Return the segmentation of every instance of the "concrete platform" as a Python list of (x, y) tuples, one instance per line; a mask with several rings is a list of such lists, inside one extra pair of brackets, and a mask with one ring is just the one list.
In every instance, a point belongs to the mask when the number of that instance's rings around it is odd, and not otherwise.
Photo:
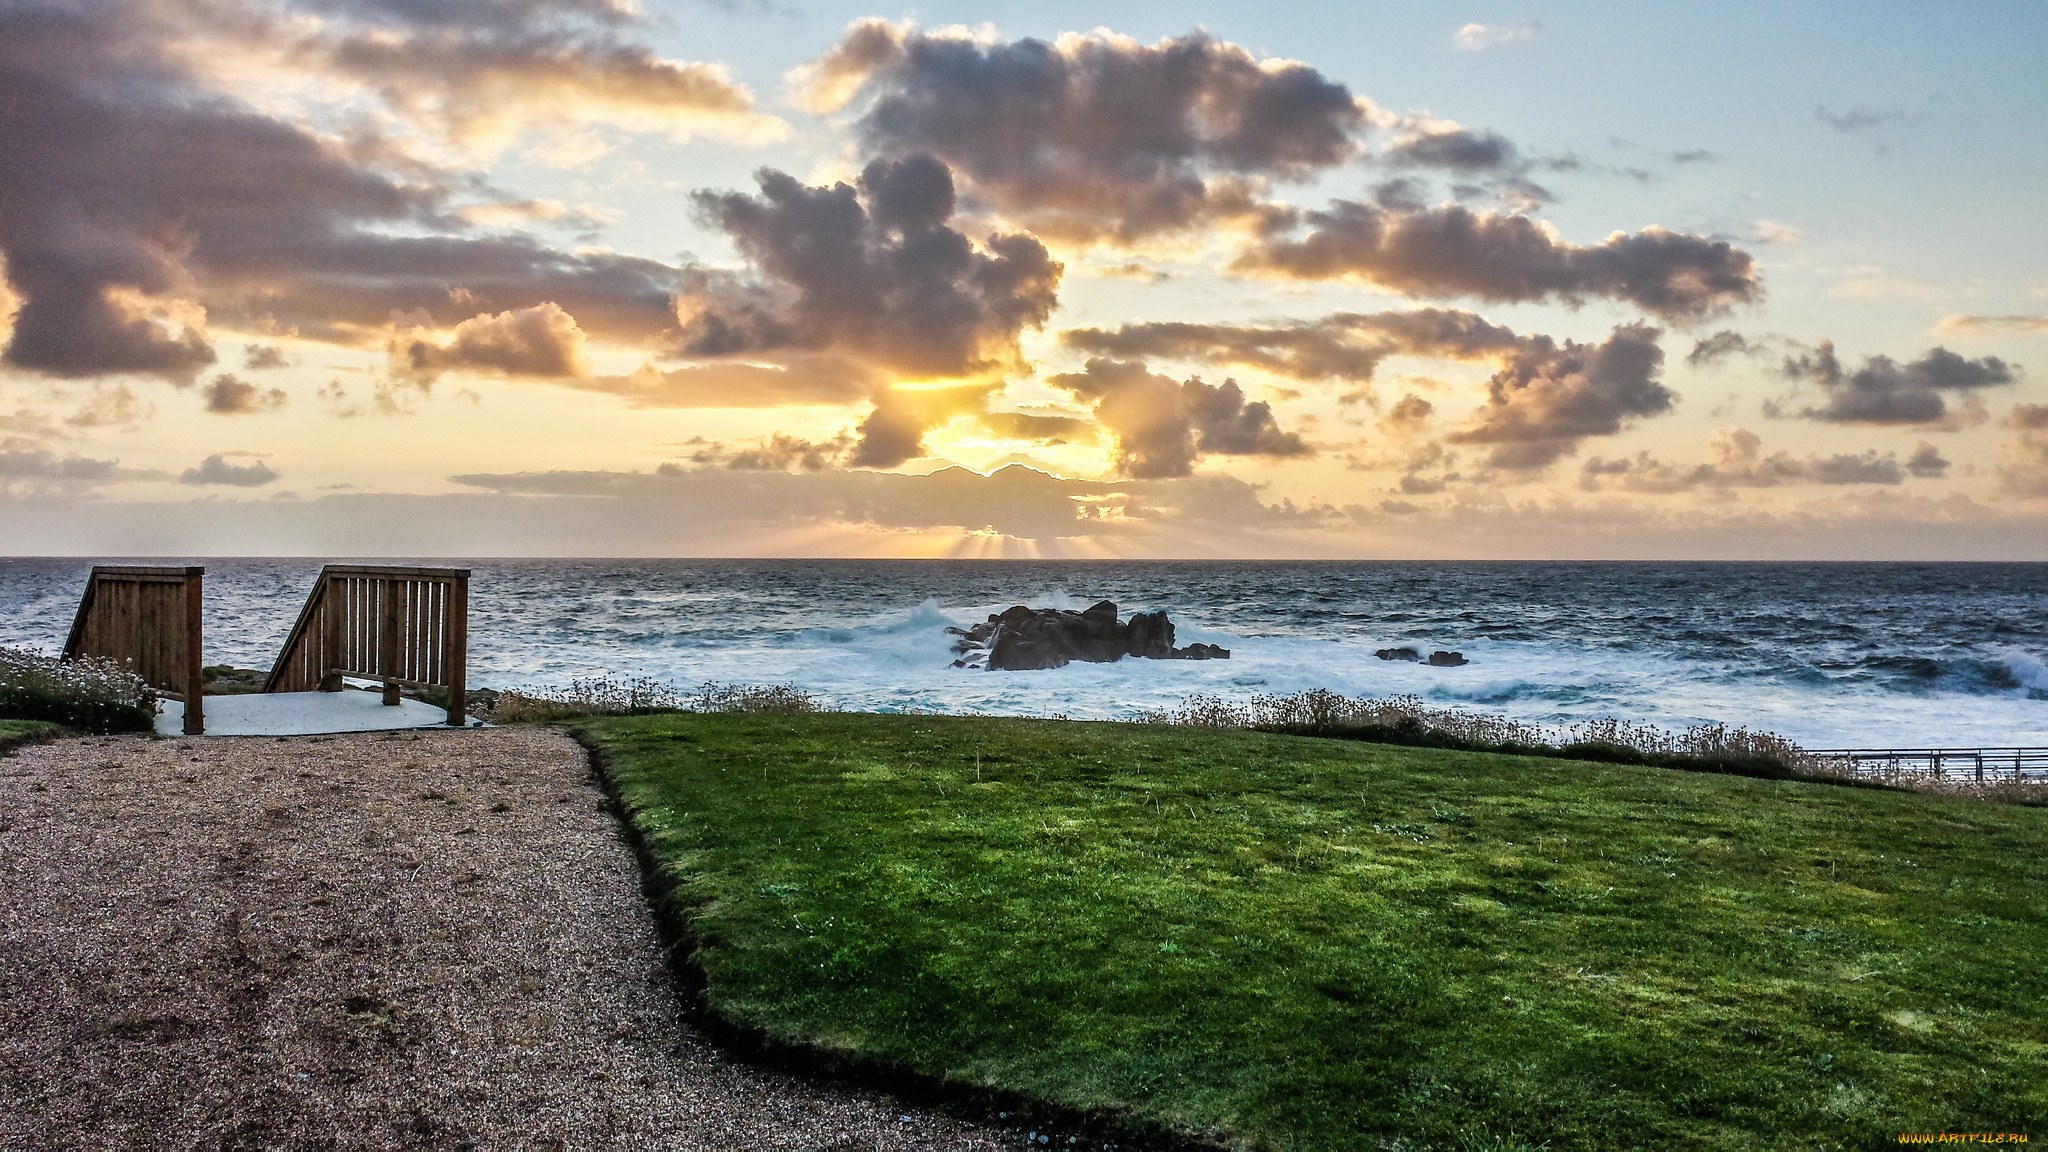
[[(446, 729), (447, 714), (443, 709), (407, 698), (395, 706), (383, 705), (380, 691), (349, 690), (337, 692), (266, 693), (210, 696), (205, 697), (205, 736), (280, 736), (326, 734), (435, 727)], [(154, 726), (159, 735), (182, 735), (184, 707), (181, 701), (163, 700)]]

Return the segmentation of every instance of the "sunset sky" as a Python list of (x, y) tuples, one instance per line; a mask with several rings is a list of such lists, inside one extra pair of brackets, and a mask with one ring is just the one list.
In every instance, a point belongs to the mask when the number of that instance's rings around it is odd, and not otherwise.
[(2042, 4), (932, 4), (896, 9), (805, 0), (5, 0), (0, 23), (0, 553), (76, 555), (2048, 558), (2048, 74)]

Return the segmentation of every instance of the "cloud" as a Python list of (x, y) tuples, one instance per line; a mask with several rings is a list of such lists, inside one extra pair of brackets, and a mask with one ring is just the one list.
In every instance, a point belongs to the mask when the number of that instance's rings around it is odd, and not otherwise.
[(187, 485), (219, 485), (241, 487), (257, 487), (277, 481), (282, 476), (260, 459), (246, 465), (236, 465), (228, 462), (224, 453), (207, 456), (198, 467), (185, 470), (178, 478), (179, 483)]
[(1840, 112), (1832, 112), (1825, 105), (1815, 107), (1815, 117), (1842, 134), (1853, 134), (1867, 132), (1888, 124), (1904, 120), (1907, 113), (1893, 109), (1883, 109), (1860, 106)]
[(1094, 403), (1095, 420), (1117, 438), (1116, 470), (1120, 473), (1140, 480), (1190, 475), (1198, 456), (1209, 454), (1282, 458), (1309, 455), (1313, 451), (1298, 435), (1280, 430), (1266, 402), (1247, 402), (1234, 379), (1213, 387), (1196, 378), (1180, 382), (1148, 372), (1143, 362), (1124, 362), (1098, 357), (1088, 360), (1082, 372), (1050, 375), (1046, 382)]
[(1409, 392), (1388, 409), (1381, 422), (1383, 428), (1397, 432), (1411, 431), (1424, 425), (1436, 413), (1434, 404)]
[(819, 472), (838, 466), (852, 445), (851, 439), (844, 435), (822, 441), (813, 441), (776, 432), (766, 439), (755, 441), (751, 447), (732, 449), (722, 444), (711, 444), (692, 453), (690, 460), (694, 464), (719, 466), (738, 471), (788, 471), (794, 468), (806, 472)]
[(1827, 422), (1884, 425), (1934, 424), (1943, 421), (1949, 414), (1942, 392), (1964, 392), (2017, 382), (2021, 369), (1994, 356), (1971, 361), (1940, 347), (1930, 349), (1920, 358), (1902, 365), (1883, 355), (1867, 357), (1861, 368), (1849, 373), (1840, 362), (1831, 341), (1822, 341), (1814, 350), (1785, 357), (1779, 372), (1787, 378), (1817, 385), (1827, 397), (1824, 406), (1801, 409), (1799, 416)]
[(1762, 342), (1751, 339), (1734, 330), (1721, 330), (1697, 341), (1687, 357), (1688, 364), (1695, 367), (1715, 367), (1735, 355), (1755, 356), (1765, 353), (1767, 349)]
[(1523, 171), (1526, 166), (1516, 146), (1505, 137), (1491, 131), (1475, 132), (1461, 127), (1412, 136), (1392, 146), (1383, 153), (1382, 159), (1397, 167), (1422, 167), (1466, 175)]
[(455, 370), (525, 378), (582, 378), (591, 375), (584, 350), (586, 336), (573, 317), (552, 301), (527, 308), (471, 317), (453, 327), (445, 344), (436, 340), (431, 332), (417, 329), (394, 336), (388, 347), (394, 372), (429, 381), (444, 372)]
[(1534, 20), (1524, 20), (1511, 25), (1494, 25), (1470, 23), (1461, 27), (1453, 36), (1454, 47), (1462, 51), (1481, 52), (1491, 48), (1531, 41), (1542, 29), (1541, 23)]
[(642, 45), (619, 42), (596, 30), (470, 24), (429, 26), (389, 18), (395, 10), (385, 9), (386, 20), (363, 20), (359, 9), (352, 27), (332, 21), (321, 22), (308, 34), (280, 46), (286, 64), (362, 85), (408, 125), (488, 155), (532, 129), (603, 125), (686, 140), (703, 135), (745, 142), (776, 139), (787, 133), (784, 122), (756, 110), (751, 94), (720, 65), (663, 59)]
[(1617, 434), (1629, 418), (1654, 416), (1668, 411), (1677, 397), (1658, 380), (1663, 360), (1657, 329), (1640, 324), (1617, 326), (1608, 340), (1596, 346), (1565, 340), (1561, 346), (1545, 336), (1527, 338), (1489, 382), (1489, 401), (1460, 429), (1445, 437), (1451, 443), (1491, 445), (1490, 465), (1509, 470), (1534, 470), (1573, 452), (1586, 437)]
[(1063, 266), (1033, 237), (1018, 234), (992, 235), (980, 249), (946, 224), (954, 212), (954, 188), (946, 165), (922, 155), (868, 164), (857, 186), (806, 187), (785, 173), (764, 169), (758, 174), (761, 196), (699, 192), (694, 199), (705, 218), (728, 233), (752, 267), (751, 278), (697, 267), (676, 305), (683, 327), (681, 354), (700, 358), (760, 357), (788, 353), (835, 352), (914, 380), (980, 374), (1021, 367), (1018, 334), (1043, 324), (1055, 304)]
[(1069, 329), (1060, 335), (1063, 345), (1100, 356), (1181, 360), (1254, 368), (1304, 381), (1335, 380), (1369, 383), (1383, 360), (1394, 355), (1440, 356), (1464, 361), (1500, 356), (1515, 348), (1522, 337), (1469, 312), (1423, 308), (1367, 314), (1338, 313), (1316, 320), (1264, 326), (1160, 322), (1127, 324), (1113, 330), (1094, 328)]
[(1759, 219), (1752, 222), (1751, 228), (1755, 242), (1771, 245), (1788, 247), (1798, 245), (1802, 239), (1802, 234), (1799, 228), (1792, 225), (1765, 219)]
[(1390, 211), (1375, 205), (1340, 200), (1324, 211), (1295, 213), (1281, 219), (1228, 267), (1238, 274), (1302, 280), (1351, 280), (1406, 295), (1431, 298), (1468, 296), (1494, 302), (1558, 301), (1575, 306), (1595, 296), (1627, 301), (1649, 313), (1677, 322), (1691, 321), (1762, 299), (1763, 289), (1752, 257), (1726, 242), (1652, 227), (1635, 234), (1616, 233), (1597, 246), (1577, 246), (1559, 241), (1551, 229), (1524, 216), (1474, 212), (1452, 204), (1422, 212)]
[(1667, 412), (1676, 397), (1657, 380), (1663, 364), (1657, 329), (1638, 324), (1617, 327), (1603, 345), (1584, 345), (1540, 335), (1521, 335), (1468, 312), (1426, 308), (1370, 314), (1339, 313), (1314, 321), (1268, 326), (1143, 323), (1112, 330), (1076, 329), (1061, 333), (1066, 346), (1101, 356), (1147, 357), (1250, 367), (1306, 381), (1331, 379), (1370, 385), (1380, 364), (1393, 354), (1500, 363), (1489, 384), (1489, 403), (1449, 437), (1453, 443), (1493, 444), (1492, 465), (1517, 470), (1537, 469), (1574, 450), (1584, 437), (1617, 434), (1626, 419)]
[(981, 428), (1000, 438), (1046, 444), (1093, 444), (1098, 438), (1099, 426), (1091, 420), (1076, 417), (1019, 412), (988, 412), (979, 415), (977, 422)]
[(1999, 333), (2031, 333), (2048, 332), (2048, 316), (2038, 315), (1975, 316), (1957, 314), (1945, 317), (1934, 329), (1938, 333), (1961, 335), (1981, 335)]
[(0, 450), (0, 496), (18, 498), (82, 492), (107, 484), (167, 479), (167, 474), (157, 471), (120, 468), (118, 461), (76, 456), (59, 457), (47, 450), (35, 449)]
[(155, 406), (139, 398), (131, 387), (125, 384), (108, 384), (95, 381), (90, 396), (72, 414), (64, 418), (64, 424), (74, 427), (132, 426), (155, 416)]
[(249, 344), (244, 346), (243, 361), (243, 370), (256, 371), (278, 369), (290, 366), (282, 350), (275, 345)]
[(2048, 497), (2048, 405), (2016, 404), (2002, 423), (2012, 432), (2003, 446), (2001, 462), (1995, 473), (2000, 490), (2009, 494), (2026, 497)]
[(1783, 451), (1764, 456), (1761, 438), (1744, 428), (1731, 428), (1718, 431), (1710, 445), (1711, 462), (1691, 466), (1664, 464), (1645, 451), (1630, 459), (1589, 458), (1581, 468), (1580, 487), (1590, 492), (1615, 487), (1639, 493), (1668, 494), (1699, 489), (1770, 488), (1798, 485), (1900, 485), (1908, 473), (1921, 478), (1939, 476), (1948, 465), (1930, 445), (1923, 444), (1903, 468), (1894, 456), (1870, 450), (1860, 454), (1839, 454), (1798, 459)]
[(1913, 477), (1930, 479), (1943, 477), (1952, 463), (1944, 458), (1933, 444), (1921, 440), (1905, 464), (1906, 469)]
[(284, 391), (274, 388), (265, 390), (254, 384), (243, 381), (231, 374), (223, 373), (202, 389), (206, 402), (206, 409), (209, 413), (226, 415), (251, 414), (272, 411), (282, 408), (289, 398)]
[(888, 157), (933, 154), (952, 167), (977, 199), (1042, 236), (1133, 245), (1149, 236), (1186, 231), (1253, 211), (1268, 179), (1302, 180), (1357, 158), (1370, 107), (1332, 79), (1299, 62), (1260, 58), (1200, 31), (1148, 45), (1106, 32), (1004, 42), (867, 18), (850, 26), (837, 46), (788, 76), (798, 101), (814, 112), (835, 112), (862, 101), (854, 126), (864, 145)]
[[(649, 346), (674, 341), (672, 302), (682, 272), (659, 262), (598, 251), (561, 252), (524, 235), (465, 236), (470, 226), (442, 208), (464, 177), (405, 158), (369, 125), (326, 136), (214, 90), (203, 46), (216, 46), (229, 59), (234, 35), (210, 24), (195, 31), (180, 21), (253, 10), (121, 0), (85, 6), (33, 1), (0, 8), (0, 145), (0, 244), (12, 293), (22, 301), (3, 358), (8, 366), (69, 379), (133, 372), (188, 384), (216, 359), (211, 331), (272, 332), (351, 346), (382, 346), (395, 314), (407, 326), (447, 328), (479, 314), (557, 304), (594, 337)], [(386, 14), (426, 9), (404, 4)]]
[(855, 404), (870, 398), (887, 380), (883, 373), (848, 357), (832, 354), (780, 354), (776, 363), (732, 361), (693, 364), (665, 371), (647, 363), (628, 376), (601, 376), (585, 381), (566, 381), (571, 387), (621, 396), (636, 408), (730, 408), (753, 409), (790, 406), (838, 406)]

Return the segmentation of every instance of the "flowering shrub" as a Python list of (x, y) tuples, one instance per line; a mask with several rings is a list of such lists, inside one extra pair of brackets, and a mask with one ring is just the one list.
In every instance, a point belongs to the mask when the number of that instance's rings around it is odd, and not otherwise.
[(68, 661), (20, 649), (0, 648), (0, 718), (49, 721), (86, 732), (148, 731), (154, 726), (158, 694), (137, 675), (112, 661), (90, 658)]
[(503, 722), (550, 722), (591, 715), (625, 715), (661, 712), (741, 712), (794, 714), (821, 711), (820, 706), (811, 695), (793, 685), (754, 685), (706, 683), (693, 690), (681, 690), (663, 682), (644, 677), (624, 682), (601, 678), (571, 681), (567, 688), (512, 689), (499, 694), (490, 718)]
[(1177, 709), (1142, 713), (1139, 722), (1194, 726), (1240, 728), (1315, 734), (1363, 736), (1392, 742), (1577, 755), (1586, 758), (1656, 762), (1665, 760), (1766, 764), (1806, 773), (1831, 769), (1784, 736), (1715, 724), (1696, 725), (1680, 733), (1610, 718), (1593, 719), (1560, 728), (1527, 723), (1499, 715), (1430, 707), (1417, 695), (1382, 698), (1350, 697), (1320, 689), (1288, 695), (1258, 694), (1242, 705), (1204, 694), (1189, 696)]

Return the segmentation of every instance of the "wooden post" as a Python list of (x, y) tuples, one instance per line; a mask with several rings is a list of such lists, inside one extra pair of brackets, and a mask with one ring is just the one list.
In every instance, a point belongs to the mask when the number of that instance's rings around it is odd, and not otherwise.
[[(318, 591), (321, 603), (321, 635), (312, 670), (320, 691), (335, 692), (343, 688), (340, 670), (343, 664), (345, 580), (337, 576), (330, 576), (323, 580)], [(289, 656), (288, 652), (280, 655), (280, 661)]]
[(204, 687), (202, 645), (203, 567), (187, 568), (184, 584), (184, 650), (182, 662), (185, 682), (185, 700), (183, 731), (187, 736), (204, 734)]
[(451, 726), (464, 726), (466, 721), (467, 573), (450, 580), (444, 605), (446, 642), (444, 651), (445, 673), (448, 682), (447, 723)]
[(392, 678), (399, 668), (401, 608), (404, 597), (404, 581), (396, 578), (382, 581), (378, 636), (378, 672), (384, 676), (382, 703), (387, 706), (397, 706), (401, 703), (399, 686)]

